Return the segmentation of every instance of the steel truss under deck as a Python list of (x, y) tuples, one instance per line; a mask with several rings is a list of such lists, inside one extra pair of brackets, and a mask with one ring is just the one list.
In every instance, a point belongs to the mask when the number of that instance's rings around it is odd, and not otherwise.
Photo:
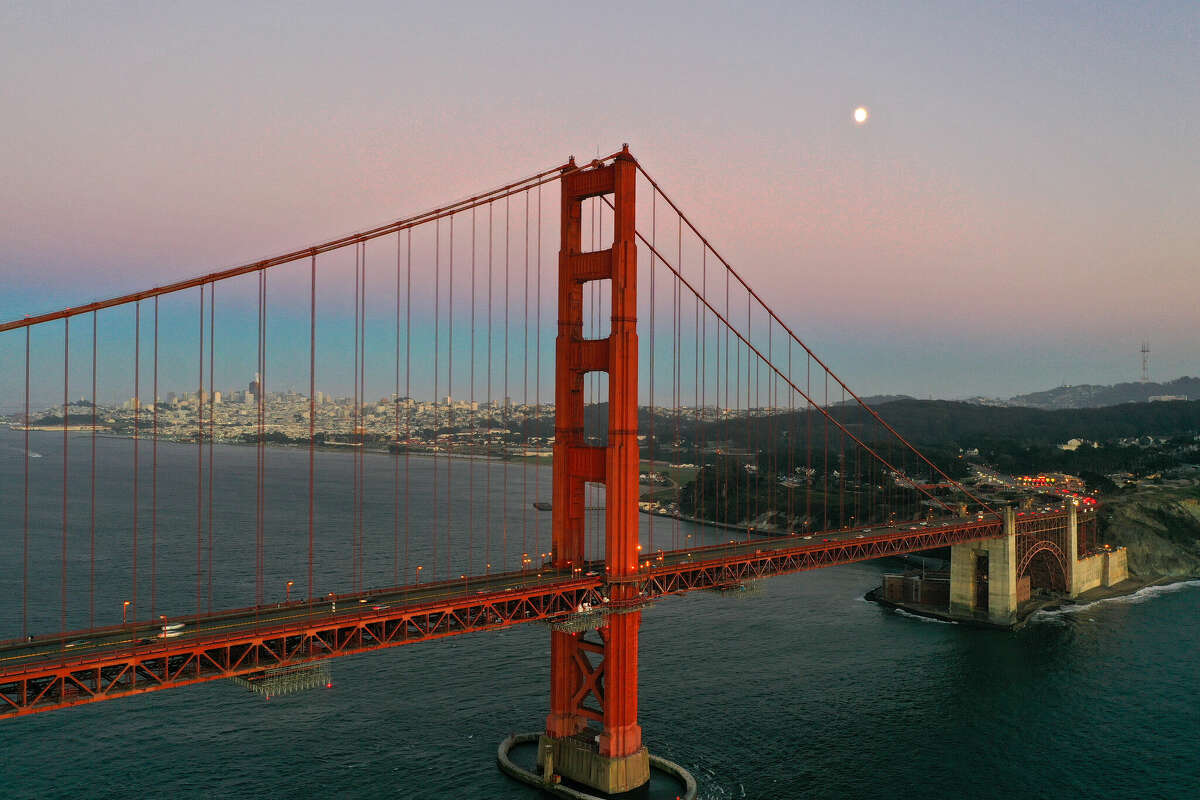
[[(374, 609), (365, 604), (351, 612), (309, 615), (279, 624), (257, 624), (206, 636), (201, 634), (83, 655), (63, 649), (31, 663), (0, 668), (0, 717), (12, 717), (363, 652), (533, 622), (561, 622), (584, 608), (605, 608), (618, 615), (632, 602), (639, 608), (662, 597), (702, 589), (727, 588), (766, 577), (893, 556), (1000, 536), (1004, 525), (997, 517), (922, 527), (878, 535), (819, 542), (820, 534), (786, 536), (665, 552), (638, 573), (634, 601), (608, 602), (611, 585), (601, 576), (565, 577), (560, 581), (481, 592), (464, 583), (458, 595), (432, 601)], [(1040, 540), (1065, 528), (1066, 511), (1025, 516), (1017, 521), (1018, 539)], [(338, 602), (354, 603), (354, 597), (340, 596)]]

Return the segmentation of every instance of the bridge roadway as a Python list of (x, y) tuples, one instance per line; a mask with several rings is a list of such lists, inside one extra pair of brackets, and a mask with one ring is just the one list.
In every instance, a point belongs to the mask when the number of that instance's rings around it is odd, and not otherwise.
[[(571, 569), (528, 570), (335, 596), (166, 621), (181, 628), (164, 630), (161, 619), (34, 639), (0, 642), (0, 717), (21, 715), (120, 696), (247, 674), (343, 655), (535, 621), (561, 623), (628, 611), (608, 604), (603, 562), (590, 562)], [(1001, 535), (1001, 518), (990, 515), (974, 519), (943, 519), (806, 534), (758, 537), (685, 550), (644, 552), (637, 608), (664, 596), (699, 589), (724, 589), (769, 576), (896, 555)], [(1058, 509), (1048, 513), (1021, 515), (1017, 527), (1065, 525), (1066, 512)]]

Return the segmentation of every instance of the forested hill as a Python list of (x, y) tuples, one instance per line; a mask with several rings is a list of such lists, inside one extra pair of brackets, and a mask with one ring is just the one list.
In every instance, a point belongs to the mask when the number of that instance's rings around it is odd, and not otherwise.
[[(1100, 408), (1057, 410), (1052, 411), (1018, 407), (987, 407), (957, 402), (912, 400), (889, 403), (878, 411), (883, 418), (910, 440), (932, 444), (953, 444), (964, 447), (979, 439), (1001, 439), (1044, 444), (1065, 442), (1072, 438), (1101, 441), (1142, 436), (1175, 436), (1200, 433), (1200, 401), (1185, 401), (1125, 404)], [(859, 419), (866, 415), (860, 408), (853, 412)]]
[[(1102, 408), (1051, 411), (1018, 407), (992, 407), (952, 401), (902, 400), (888, 403), (876, 409), (880, 416), (901, 434), (916, 444), (964, 447), (978, 446), (978, 442), (1000, 440), (1043, 445), (1064, 443), (1072, 438), (1101, 441), (1146, 436), (1173, 437), (1200, 433), (1200, 401), (1132, 403)], [(804, 412), (752, 418), (755, 438), (792, 426), (805, 428)], [(869, 422), (868, 414), (858, 406), (831, 408), (829, 412), (853, 430)], [(706, 423), (701, 428), (700, 435), (709, 441), (723, 439), (729, 423)], [(647, 419), (643, 408), (642, 429), (647, 430)], [(685, 414), (682, 425), (690, 428)]]

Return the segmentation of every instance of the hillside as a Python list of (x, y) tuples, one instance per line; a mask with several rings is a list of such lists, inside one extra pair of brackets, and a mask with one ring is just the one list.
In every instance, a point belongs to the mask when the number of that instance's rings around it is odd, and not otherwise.
[[(1053, 446), (1074, 438), (1101, 441), (1148, 436), (1163, 437), (1194, 436), (1200, 433), (1200, 401), (1160, 403), (1132, 403), (1104, 408), (1052, 411), (1029, 408), (983, 406), (964, 402), (911, 400), (892, 401), (879, 409), (879, 414), (909, 440), (922, 445), (972, 447), (983, 441), (1007, 440), (1014, 442)], [(750, 430), (755, 441), (762, 441), (774, 432), (791, 428), (799, 432), (806, 429), (805, 413), (816, 415), (816, 411), (778, 414), (770, 417), (757, 417), (732, 429), (726, 422), (711, 422), (700, 425), (700, 434), (707, 442), (728, 437), (731, 430), (742, 438)], [(860, 429), (870, 421), (869, 415), (859, 407), (839, 406), (829, 411), (852, 430)], [(642, 410), (641, 425), (643, 432), (653, 428), (667, 434), (669, 421), (661, 418), (651, 421)], [(693, 425), (685, 416), (682, 421), (684, 436), (690, 435)]]
[(1009, 405), (1051, 410), (1093, 408), (1130, 403), (1143, 403), (1156, 396), (1184, 396), (1190, 400), (1200, 398), (1200, 378), (1183, 377), (1166, 383), (1146, 382), (1121, 383), (1107, 386), (1086, 384), (1060, 387), (1048, 390), (1015, 396), (1008, 401)]
[(1192, 578), (1200, 575), (1200, 488), (1194, 485), (1186, 486), (1180, 481), (1176, 486), (1141, 488), (1136, 492), (1110, 498), (1102, 508), (1100, 540), (1105, 543), (1127, 547), (1130, 573), (1141, 580), (1155, 580), (1163, 578)]

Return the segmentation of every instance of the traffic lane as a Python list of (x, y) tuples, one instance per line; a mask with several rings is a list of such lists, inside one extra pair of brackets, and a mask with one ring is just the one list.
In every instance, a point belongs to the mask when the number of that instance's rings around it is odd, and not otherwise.
[[(361, 616), (368, 604), (375, 610), (374, 606), (404, 607), (457, 598), (467, 598), (470, 593), (485, 595), (556, 583), (572, 576), (568, 571), (551, 569), (532, 574), (507, 573), (494, 576), (470, 577), (458, 582), (339, 596), (335, 600), (299, 601), (236, 614), (224, 614), (185, 623), (186, 627), (162, 637), (161, 623), (139, 625), (127, 630), (75, 634), (32, 642), (16, 642), (0, 647), (0, 665), (7, 665), (122, 649), (131, 645), (152, 647), (174, 639), (187, 639), (215, 633), (254, 629), (299, 619), (320, 619)], [(833, 542), (949, 527), (951, 522), (933, 521), (925, 523), (884, 525), (875, 527), (792, 536), (763, 538), (748, 542), (731, 541), (729, 545), (699, 549), (693, 553), (682, 551), (664, 552), (664, 562), (674, 564), (744, 555), (752, 551), (817, 547)], [(603, 574), (604, 562), (589, 562), (584, 566), (589, 576)]]
[(325, 599), (317, 601), (258, 608), (256, 612), (226, 615), (185, 623), (186, 627), (163, 636), (161, 624), (143, 625), (120, 631), (102, 631), (57, 637), (53, 639), (11, 643), (0, 649), (0, 665), (24, 664), (44, 660), (90, 655), (137, 646), (152, 647), (176, 640), (184, 640), (212, 634), (251, 630), (299, 619), (354, 618), (370, 612), (412, 607), (458, 598), (465, 600), (474, 595), (485, 601), (493, 594), (500, 601), (504, 593), (522, 588), (560, 583), (571, 574), (565, 570), (543, 571), (536, 573), (475, 577), (459, 582), (398, 590), (365, 592), (359, 595), (343, 595), (332, 601)]

